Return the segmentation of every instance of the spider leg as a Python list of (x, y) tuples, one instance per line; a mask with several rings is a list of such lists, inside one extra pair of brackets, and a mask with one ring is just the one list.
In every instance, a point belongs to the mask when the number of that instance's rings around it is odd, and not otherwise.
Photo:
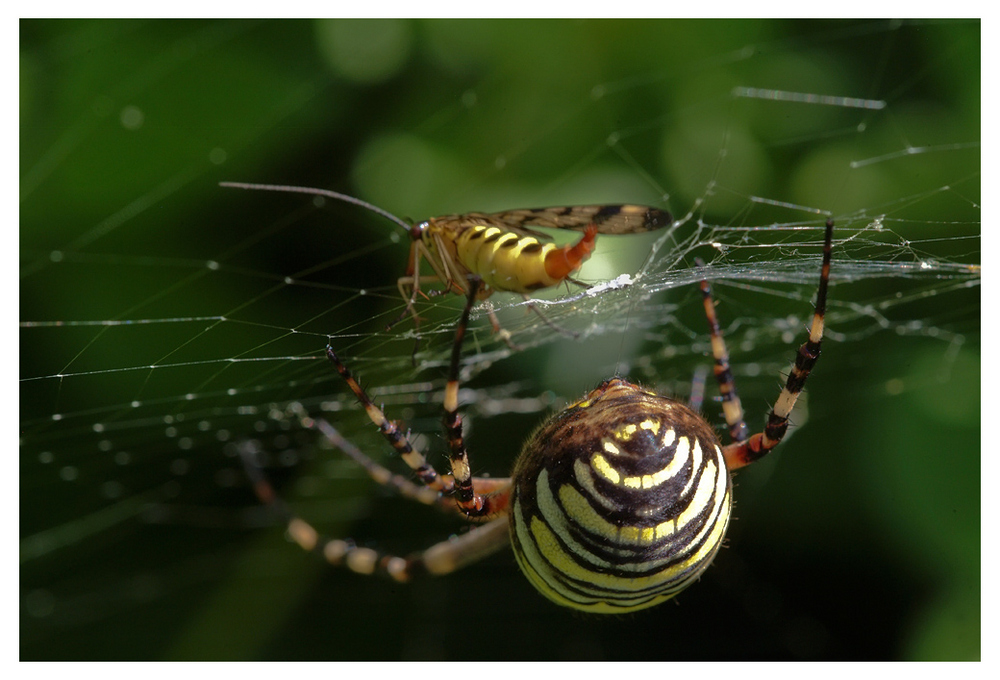
[(477, 293), (482, 283), (478, 277), (470, 276), (466, 302), (456, 331), (456, 335), (452, 350), (449, 375), (445, 390), (443, 422), (450, 448), (450, 460), (455, 488), (456, 501), (460, 509), (471, 518), (482, 516), (491, 517), (505, 511), (509, 500), (509, 494), (497, 495), (485, 495), (478, 492), (474, 485), (464, 440), (461, 416), (458, 412), (459, 368), (462, 347), (472, 308), (477, 298)]
[(701, 286), (704, 308), (709, 327), (714, 363), (713, 371), (720, 390), (723, 411), (729, 430), (730, 437), (733, 442), (740, 443), (746, 441), (749, 435), (749, 431), (744, 419), (744, 412), (736, 390), (735, 384), (724, 339), (720, 330), (710, 286), (707, 280), (701, 280)]
[[(402, 496), (447, 511), (461, 514), (453, 500), (428, 487), (416, 484), (402, 476), (392, 472), (369, 457), (344, 437), (326, 419), (316, 419), (305, 423), (319, 430), (330, 443), (343, 452), (366, 471), (373, 480), (381, 485), (390, 487)], [(509, 494), (510, 478), (487, 478), (473, 477), (473, 483), (477, 491), (485, 495), (497, 496), (496, 504), (505, 504), (504, 498)], [(447, 484), (453, 483), (451, 475), (441, 475), (442, 480)]]
[[(462, 435), (461, 419), (457, 412), (458, 388), (458, 366), (461, 345), (468, 322), (470, 310), (475, 301), (475, 287), (473, 287), (456, 334), (456, 343), (453, 349), (451, 375), (444, 392), (445, 425), (452, 451), (451, 458), (452, 475), (441, 475), (422, 454), (414, 450), (408, 439), (400, 430), (371, 399), (328, 344), (327, 355), (365, 410), (369, 418), (423, 484), (434, 493), (455, 497), (454, 501), (464, 516), (472, 520), (484, 521), (506, 511), (509, 501), (510, 479), (472, 478)], [(316, 425), (327, 438), (366, 469), (376, 481), (385, 484), (384, 479), (392, 479), (391, 473), (351, 445), (343, 446), (346, 441), (334, 428), (324, 421), (317, 420)], [(388, 485), (400, 491), (403, 495), (425, 503), (424, 494), (404, 489), (402, 485), (389, 481)]]
[(700, 412), (704, 400), (705, 386), (708, 371), (707, 367), (703, 365), (699, 365), (696, 369), (692, 378), (688, 405), (694, 412)]
[(807, 340), (799, 349), (784, 386), (768, 418), (763, 432), (756, 433), (745, 441), (738, 441), (723, 448), (727, 466), (731, 470), (744, 466), (764, 456), (781, 441), (787, 430), (789, 416), (819, 355), (824, 326), (827, 292), (830, 272), (832, 245), (833, 221), (827, 219), (824, 240), (821, 275), (816, 297), (815, 309)]
[[(402, 476), (394, 473), (376, 462), (347, 440), (325, 419), (315, 419), (310, 424), (321, 432), (327, 441), (344, 453), (365, 470), (375, 482), (393, 489), (402, 496), (427, 505), (432, 505), (448, 510), (454, 510), (454, 504), (438, 491), (430, 487), (416, 484)], [(451, 480), (443, 476), (442, 480), (446, 485)]]
[(405, 435), (401, 432), (394, 422), (388, 419), (380, 408), (375, 405), (347, 367), (339, 359), (332, 347), (328, 345), (326, 349), (327, 356), (365, 410), (369, 418), (379, 429), (382, 434), (403, 460), (415, 473), (423, 485), (439, 493), (450, 494), (456, 489), (451, 478), (441, 476), (422, 454), (414, 450)]
[[(312, 525), (296, 515), (280, 498), (252, 459), (254, 450), (245, 446), (240, 453), (244, 466), (257, 494), (261, 501), (279, 513), (287, 523), (288, 535), (304, 550), (318, 553), (331, 565), (344, 567), (361, 575), (383, 574), (399, 582), (406, 582), (423, 573), (438, 575), (446, 574), (489, 555), (508, 545), (508, 522), (506, 516), (502, 516), (457, 537), (436, 544), (424, 551), (403, 557), (381, 552), (367, 547), (359, 547), (352, 540), (324, 538)], [(387, 483), (401, 490), (393, 481)], [(359, 452), (362, 458), (368, 458)]]

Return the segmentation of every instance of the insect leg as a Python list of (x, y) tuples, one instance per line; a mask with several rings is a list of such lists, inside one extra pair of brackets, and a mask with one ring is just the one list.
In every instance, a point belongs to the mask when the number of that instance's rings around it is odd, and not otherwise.
[(533, 301), (528, 295), (524, 295), (524, 299), (527, 303), (526, 306), (533, 312), (548, 326), (553, 330), (567, 337), (574, 339), (579, 338), (580, 333), (565, 329), (559, 326), (546, 317), (542, 311), (535, 305)]

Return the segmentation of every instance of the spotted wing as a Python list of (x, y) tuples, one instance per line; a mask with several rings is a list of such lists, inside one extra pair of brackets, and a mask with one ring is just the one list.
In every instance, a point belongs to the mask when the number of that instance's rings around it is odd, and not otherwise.
[(525, 227), (532, 226), (583, 231), (590, 225), (596, 225), (598, 233), (616, 235), (642, 233), (662, 228), (672, 224), (673, 218), (669, 212), (654, 207), (630, 204), (621, 205), (577, 206), (511, 210), (492, 214), (487, 216), (511, 229), (529, 231)]

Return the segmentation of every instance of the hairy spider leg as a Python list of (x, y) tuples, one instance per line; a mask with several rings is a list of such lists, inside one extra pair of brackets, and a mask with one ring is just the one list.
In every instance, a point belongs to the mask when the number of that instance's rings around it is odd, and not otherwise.
[[(382, 574), (398, 582), (407, 582), (421, 574), (444, 575), (508, 546), (508, 522), (505, 516), (479, 526), (460, 536), (440, 542), (423, 551), (403, 557), (357, 545), (351, 540), (324, 537), (309, 523), (295, 514), (277, 494), (253, 459), (255, 451), (249, 445), (241, 448), (241, 457), (247, 474), (259, 499), (283, 518), (288, 534), (294, 542), (306, 551), (316, 553), (333, 566), (343, 567), (353, 572), (364, 575)], [(355, 460), (368, 458), (335, 432), (330, 440)], [(427, 497), (420, 494), (409, 494), (412, 490), (392, 480), (383, 483), (399, 490), (408, 497), (425, 502)], [(381, 467), (369, 460), (377, 469)], [(412, 485), (417, 489), (428, 489)]]
[(466, 302), (458, 325), (452, 350), (448, 380), (446, 384), (443, 406), (444, 410), (443, 421), (450, 449), (450, 461), (456, 492), (456, 501), (460, 509), (471, 518), (480, 517), (493, 517), (506, 511), (509, 501), (509, 479), (508, 487), (504, 493), (482, 494), (474, 486), (463, 434), (462, 419), (458, 412), (459, 370), (462, 346), (471, 311), (477, 299), (477, 294), (483, 282), (478, 277), (470, 275)]
[(404, 497), (459, 514), (472, 521), (485, 523), (458, 537), (443, 541), (421, 552), (402, 557), (355, 545), (352, 540), (325, 538), (310, 524), (295, 514), (278, 496), (271, 485), (252, 459), (253, 451), (248, 448), (242, 452), (242, 459), (257, 496), (262, 502), (275, 509), (285, 520), (289, 535), (303, 549), (320, 554), (329, 563), (365, 575), (381, 573), (403, 583), (421, 572), (442, 575), (478, 560), (508, 545), (508, 522), (506, 513), (509, 502), (510, 482), (508, 478), (472, 478), (463, 439), (461, 419), (457, 413), (458, 369), (462, 344), (479, 283), (478, 279), (470, 287), (468, 299), (457, 329), (448, 384), (445, 393), (444, 420), (452, 452), (452, 475), (440, 475), (423, 455), (414, 450), (407, 437), (373, 402), (331, 347), (327, 346), (327, 355), (365, 410), (369, 418), (417, 476), (424, 486), (417, 485), (381, 466), (340, 435), (326, 420), (302, 417), (303, 423), (320, 431), (328, 441), (364, 468), (373, 480), (398, 492)]
[(833, 220), (828, 218), (825, 228), (821, 273), (812, 322), (810, 326), (808, 339), (800, 347), (788, 375), (786, 383), (768, 416), (764, 430), (754, 434), (744, 441), (737, 441), (723, 448), (728, 469), (737, 469), (755, 461), (767, 454), (782, 440), (788, 428), (789, 416), (804, 385), (819, 356), (824, 327), (827, 293), (831, 265)]
[(707, 280), (702, 280), (700, 285), (703, 298), (704, 309), (709, 326), (712, 351), (714, 359), (713, 373), (718, 384), (722, 401), (722, 408), (729, 429), (730, 441), (740, 443), (746, 441), (749, 436), (749, 430), (744, 419), (744, 412), (735, 385), (728, 354), (715, 311), (715, 303), (712, 297), (711, 287)]
[(453, 493), (455, 486), (450, 478), (441, 476), (422, 454), (413, 449), (408, 439), (400, 430), (394, 422), (388, 419), (380, 408), (375, 405), (347, 367), (343, 363), (329, 344), (326, 349), (327, 357), (352, 391), (370, 419), (379, 429), (382, 435), (396, 451), (402, 459), (414, 472), (421, 483), (439, 493), (446, 494)]

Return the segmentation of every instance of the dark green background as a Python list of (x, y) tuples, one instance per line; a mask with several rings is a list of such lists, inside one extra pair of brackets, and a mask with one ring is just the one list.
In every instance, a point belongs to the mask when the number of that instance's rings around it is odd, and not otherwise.
[[(23, 21), (20, 30), (20, 320), (175, 319), (223, 314), (265, 326), (196, 321), (113, 328), (21, 328), (20, 647), (21, 659), (977, 659), (980, 655), (980, 309), (976, 276), (913, 281), (895, 276), (844, 277), (830, 291), (840, 314), (809, 387), (809, 423), (768, 459), (739, 474), (730, 542), (701, 580), (674, 603), (619, 619), (586, 617), (556, 608), (534, 592), (506, 553), (450, 576), (404, 587), (331, 569), (282, 540), (282, 531), (257, 506), (223, 441), (257, 436), (257, 420), (233, 410), (344, 391), (319, 360), (225, 367), (212, 363), (147, 373), (136, 367), (250, 355), (319, 357), (326, 333), (337, 334), (372, 385), (440, 379), (441, 370), (409, 368), (407, 326), (376, 335), (383, 321), (400, 312), (394, 289), (406, 247), (377, 219), (338, 205), (315, 211), (296, 197), (219, 189), (222, 180), (294, 183), (348, 191), (406, 217), (546, 204), (642, 201), (685, 215), (715, 177), (720, 183), (696, 216), (711, 224), (754, 225), (803, 218), (803, 214), (749, 209), (750, 194), (826, 209), (858, 226), (881, 212), (917, 252), (951, 263), (979, 263), (980, 28), (978, 22), (593, 21), (271, 22), (131, 21)], [(381, 493), (328, 452), (313, 452), (309, 432), (262, 436), (263, 444), (307, 459), (274, 476), (298, 509), (327, 531), (403, 552), (456, 532), (456, 524)], [(498, 362), (474, 380), (480, 391), (521, 381), (520, 397), (554, 389), (556, 399), (576, 397), (614, 367), (620, 339), (557, 370), (562, 340)], [(502, 476), (539, 413), (474, 419), (470, 445), (476, 467)], [(798, 300), (720, 285), (720, 315), (777, 318), (801, 311), (812, 286), (798, 287)], [(886, 100), (883, 113), (730, 98), (736, 85)], [(681, 333), (677, 360), (668, 359), (650, 336), (638, 341), (639, 363), (658, 384), (684, 386), (704, 353)], [(757, 424), (777, 391), (776, 374), (740, 380), (750, 423)], [(880, 166), (875, 176), (847, 173), (849, 161), (902, 151), (908, 144), (937, 150)], [(697, 295), (688, 287), (676, 292), (681, 327), (701, 331)], [(766, 339), (753, 357), (765, 366), (786, 366), (792, 347)], [(280, 288), (280, 277), (326, 262), (311, 284)], [(375, 451), (381, 445), (355, 413), (344, 431)], [(883, 301), (886, 329), (856, 309)], [(435, 405), (427, 404), (414, 428), (434, 432)], [(317, 490), (295, 484), (305, 468), (324, 480)], [(437, 352), (447, 345), (447, 328), (428, 342)], [(205, 260), (224, 263), (219, 273), (206, 273)], [(253, 247), (230, 248), (260, 233)]]

